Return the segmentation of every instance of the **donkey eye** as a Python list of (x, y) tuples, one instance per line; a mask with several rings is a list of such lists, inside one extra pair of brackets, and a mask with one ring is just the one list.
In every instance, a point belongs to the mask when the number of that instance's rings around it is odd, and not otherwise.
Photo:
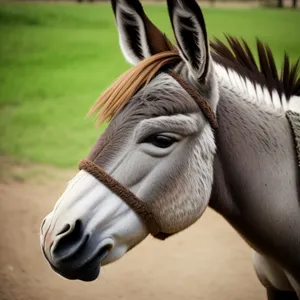
[(173, 144), (178, 141), (178, 140), (172, 137), (160, 134), (156, 135), (154, 135), (147, 138), (144, 142), (145, 143), (150, 143), (155, 146), (161, 148), (167, 148), (171, 146)]

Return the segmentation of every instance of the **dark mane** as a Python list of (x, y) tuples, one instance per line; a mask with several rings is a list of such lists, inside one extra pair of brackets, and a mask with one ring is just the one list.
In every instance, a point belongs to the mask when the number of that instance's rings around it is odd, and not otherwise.
[(244, 39), (239, 40), (231, 36), (226, 36), (228, 46), (216, 38), (211, 42), (212, 54), (214, 60), (227, 69), (229, 68), (234, 70), (244, 78), (248, 78), (255, 84), (259, 84), (266, 87), (272, 96), (272, 90), (276, 90), (281, 98), (284, 93), (288, 101), (292, 95), (300, 96), (300, 82), (299, 59), (293, 65), (290, 61), (289, 57), (285, 54), (281, 72), (279, 76), (272, 52), (269, 46), (257, 39), (257, 51), (259, 62), (257, 65), (253, 54)]

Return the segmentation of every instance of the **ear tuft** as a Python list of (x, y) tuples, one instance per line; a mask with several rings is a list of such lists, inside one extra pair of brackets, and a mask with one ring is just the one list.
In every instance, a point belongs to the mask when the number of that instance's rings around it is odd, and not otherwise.
[(180, 1), (182, 0), (168, 0), (168, 9), (174, 33), (182, 58), (186, 63), (191, 73), (197, 80), (206, 79), (209, 69), (210, 57), (208, 41), (205, 23), (201, 10), (196, 1), (192, 0)]
[(111, 0), (119, 33), (119, 40), (122, 51), (127, 61), (134, 65), (146, 58), (157, 53), (174, 49), (171, 43), (161, 31), (149, 20), (144, 11), (142, 6), (138, 0)]

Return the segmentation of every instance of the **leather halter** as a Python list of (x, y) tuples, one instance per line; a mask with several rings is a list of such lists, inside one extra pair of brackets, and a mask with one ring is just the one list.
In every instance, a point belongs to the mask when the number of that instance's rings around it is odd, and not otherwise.
[[(138, 216), (142, 219), (146, 226), (149, 232), (156, 238), (163, 240), (174, 233), (164, 233), (162, 228), (160, 226), (147, 203), (141, 200), (137, 197), (128, 189), (104, 171), (101, 167), (97, 165), (93, 162), (85, 159), (79, 162), (79, 170), (85, 170), (102, 183), (118, 196), (132, 209), (136, 212)], [(217, 119), (214, 113), (209, 105), (202, 96), (198, 93), (196, 89), (189, 84), (179, 75), (173, 71), (166, 72), (175, 79), (186, 91), (194, 100), (198, 105), (203, 114), (206, 118), (212, 128), (216, 130), (218, 127)]]

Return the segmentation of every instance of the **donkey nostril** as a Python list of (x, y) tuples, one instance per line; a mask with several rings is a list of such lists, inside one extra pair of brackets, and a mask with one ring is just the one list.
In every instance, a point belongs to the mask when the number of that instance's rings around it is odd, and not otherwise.
[(70, 224), (65, 224), (61, 231), (58, 233), (57, 232), (57, 236), (58, 236), (67, 232), (67, 230), (68, 232), (71, 227)]
[(73, 232), (82, 233), (83, 229), (82, 228), (82, 222), (80, 220), (76, 220), (75, 223), (74, 227)]
[(73, 228), (70, 224), (66, 224), (63, 228), (57, 235), (57, 239), (58, 239), (53, 247), (52, 252), (54, 254), (58, 257), (64, 257), (67, 253), (68, 255), (72, 252), (72, 249), (76, 249), (82, 244), (84, 235), (84, 232), (81, 220), (77, 220), (74, 225)]

